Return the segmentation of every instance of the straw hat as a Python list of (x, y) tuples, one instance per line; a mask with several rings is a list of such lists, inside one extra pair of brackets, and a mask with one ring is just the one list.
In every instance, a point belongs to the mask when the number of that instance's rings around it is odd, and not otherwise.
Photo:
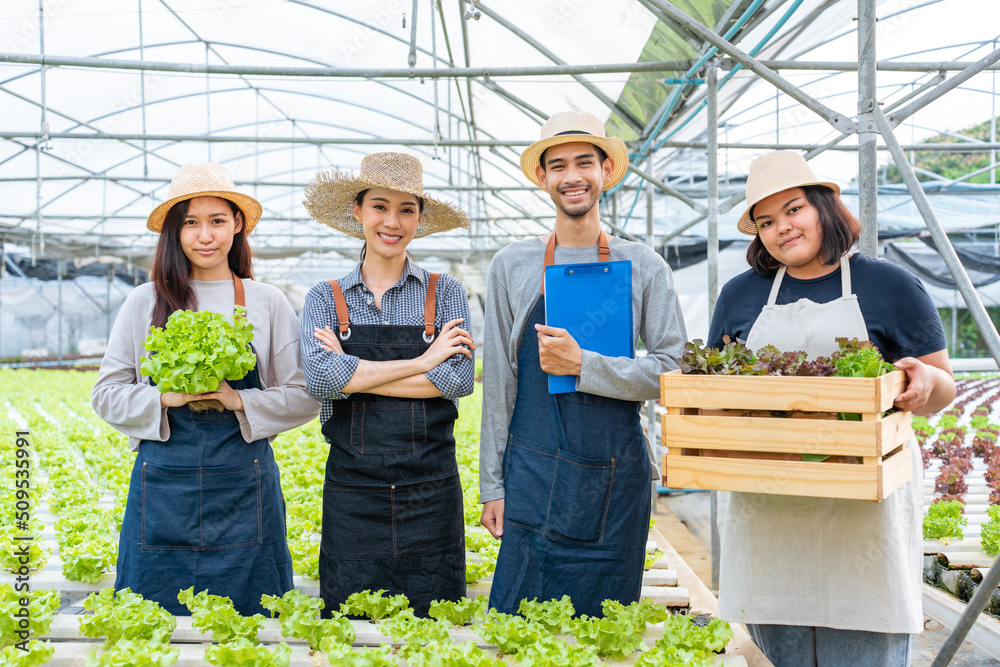
[(543, 152), (550, 147), (566, 143), (581, 142), (591, 143), (601, 148), (613, 161), (613, 171), (609, 180), (604, 183), (603, 190), (607, 190), (621, 181), (627, 173), (629, 161), (627, 146), (622, 139), (615, 137), (606, 137), (604, 126), (593, 114), (585, 112), (564, 111), (552, 115), (542, 127), (540, 133), (540, 140), (532, 144), (523, 151), (520, 162), (522, 171), (529, 181), (541, 187), (536, 172)]
[(788, 189), (813, 185), (825, 186), (833, 190), (838, 197), (841, 189), (837, 184), (818, 180), (804, 158), (798, 152), (787, 150), (780, 150), (765, 154), (752, 161), (746, 184), (746, 195), (747, 207), (741, 216), (737, 224), (739, 231), (749, 235), (758, 235), (757, 225), (750, 217), (751, 210), (757, 203), (771, 195)]
[(246, 235), (252, 231), (260, 219), (262, 212), (262, 205), (255, 199), (237, 191), (232, 179), (224, 167), (217, 163), (183, 165), (176, 173), (171, 181), (167, 200), (155, 208), (147, 219), (147, 228), (157, 233), (161, 232), (166, 215), (170, 208), (178, 202), (202, 196), (210, 196), (222, 198), (234, 202), (243, 213)]
[(365, 239), (362, 224), (354, 218), (354, 205), (357, 194), (364, 190), (374, 188), (386, 189), (410, 194), (424, 199), (424, 209), (414, 237), (419, 237), (456, 228), (468, 228), (470, 224), (468, 214), (448, 203), (424, 195), (422, 180), (422, 165), (418, 159), (406, 154), (390, 152), (370, 154), (363, 158), (358, 176), (348, 172), (332, 171), (320, 172), (306, 186), (303, 204), (313, 218), (340, 231), (360, 239)]

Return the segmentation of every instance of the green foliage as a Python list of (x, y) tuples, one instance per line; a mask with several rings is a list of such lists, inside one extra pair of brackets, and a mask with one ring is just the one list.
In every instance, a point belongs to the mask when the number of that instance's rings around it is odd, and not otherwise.
[(55, 649), (50, 642), (33, 639), (28, 642), (27, 652), (13, 645), (7, 646), (0, 651), (0, 664), (10, 667), (37, 667), (46, 663), (51, 659)]
[(953, 428), (957, 427), (958, 421), (958, 416), (945, 414), (938, 419), (937, 426), (940, 429), (944, 429)]
[(289, 667), (291, 656), (291, 649), (286, 643), (282, 642), (277, 645), (273, 652), (264, 645), (258, 644), (256, 640), (244, 637), (238, 637), (226, 643), (210, 645), (205, 652), (205, 660), (211, 664), (221, 667)]
[(238, 307), (230, 322), (226, 316), (208, 311), (175, 311), (168, 319), (165, 328), (153, 327), (143, 345), (150, 354), (142, 358), (141, 373), (152, 378), (161, 392), (201, 393), (217, 390), (222, 380), (241, 380), (255, 365), (256, 359), (250, 344), (253, 339), (253, 326), (245, 317), (245, 309)]
[(23, 545), (28, 544), (28, 561), (27, 566), (30, 571), (44, 568), (51, 554), (43, 539), (42, 540), (40, 529), (31, 541), (17, 539), (24, 534), (13, 523), (0, 528), (0, 566), (7, 572), (17, 573), (22, 565), (21, 561)]
[(29, 630), (32, 637), (47, 635), (51, 626), (52, 616), (57, 612), (60, 602), (60, 595), (59, 591), (42, 589), (17, 592), (9, 583), (2, 583), (0, 587), (0, 649), (21, 642), (23, 638), (17, 634), (21, 629), (18, 622), (22, 619), (17, 615), (22, 614), (21, 599), (28, 598), (28, 604), (26, 612), (30, 623)]
[(572, 633), (580, 643), (594, 646), (600, 656), (619, 660), (623, 660), (632, 654), (642, 643), (641, 633), (645, 630), (645, 624), (640, 625), (634, 617), (629, 614), (624, 614), (617, 617), (594, 618), (585, 615), (573, 620)]
[(416, 648), (406, 654), (406, 664), (410, 667), (503, 667), (506, 663), (491, 657), (488, 653), (471, 643), (457, 643), (450, 641), (432, 641)]
[(456, 626), (462, 626), (470, 622), (472, 618), (482, 615), (486, 611), (488, 603), (488, 596), (480, 595), (473, 599), (463, 598), (457, 601), (436, 600), (431, 602), (429, 609), (429, 616), (440, 621), (447, 621)]
[(397, 667), (398, 663), (396, 659), (390, 656), (391, 645), (385, 644), (378, 647), (353, 648), (349, 646), (335, 646), (329, 649), (323, 649), (328, 651), (328, 661), (337, 667)]
[(278, 613), (281, 626), (280, 630), (283, 636), (301, 639), (307, 642), (312, 650), (319, 650), (322, 646), (347, 645), (352, 643), (355, 637), (354, 628), (348, 620), (338, 615), (336, 618), (322, 619), (320, 614), (325, 605), (323, 599), (311, 597), (294, 589), (285, 593), (282, 597), (263, 595), (261, 599), (262, 606), (273, 614)]
[(957, 500), (944, 501), (938, 500), (929, 506), (923, 521), (923, 539), (937, 539), (948, 538), (963, 539), (962, 527), (968, 525), (968, 520), (963, 513), (964, 503)]
[(494, 609), (489, 609), (483, 618), (482, 622), (474, 627), (474, 631), (487, 642), (497, 647), (502, 653), (510, 655), (518, 653), (525, 648), (535, 643), (539, 636), (544, 636), (549, 634), (543, 625), (521, 617), (498, 612)]
[[(449, 623), (426, 618), (417, 618), (412, 609), (405, 609), (381, 622), (379, 626), (380, 631), (392, 638), (394, 642), (407, 642), (406, 649), (433, 641), (447, 641), (449, 637), (448, 633)], [(407, 654), (406, 650), (401, 650), (401, 654)]]
[(652, 553), (647, 553), (644, 558), (644, 569), (649, 569), (665, 556), (664, 552), (658, 548)]
[(884, 361), (877, 347), (869, 341), (861, 341), (857, 339), (837, 338), (840, 348), (840, 354), (835, 358), (836, 375), (842, 377), (876, 377), (896, 370), (894, 366)]
[(552, 636), (540, 637), (534, 644), (525, 648), (521, 654), (519, 664), (523, 667), (598, 667), (603, 664), (597, 654), (595, 647), (583, 644), (571, 644), (562, 639)]
[(683, 373), (690, 374), (734, 375), (753, 375), (764, 374), (756, 369), (757, 357), (739, 341), (729, 341), (727, 336), (727, 342), (721, 350), (715, 348), (707, 347), (702, 339), (697, 339), (685, 344), (680, 366)]
[(575, 609), (568, 595), (564, 595), (559, 601), (554, 599), (544, 602), (538, 602), (536, 598), (532, 600), (522, 600), (518, 610), (519, 614), (532, 621), (539, 623), (552, 633), (568, 633), (571, 628), (571, 622), (575, 614)]
[(105, 637), (104, 648), (111, 648), (122, 640), (141, 640), (151, 643), (169, 643), (171, 635), (176, 626), (176, 620), (172, 614), (164, 609), (156, 602), (144, 599), (141, 595), (132, 592), (127, 588), (116, 593), (113, 587), (108, 587), (88, 596), (84, 603), (84, 608), (94, 613), (90, 615), (82, 616), (79, 623), (80, 633), (84, 636), (94, 638)]
[(383, 589), (373, 592), (367, 589), (350, 595), (342, 605), (340, 611), (343, 615), (366, 616), (374, 621), (389, 617), (409, 608), (409, 602), (406, 596), (402, 594), (390, 596), (385, 595), (386, 591)]
[(81, 635), (92, 638), (105, 637), (103, 653), (95, 649), (87, 658), (85, 663), (86, 667), (166, 667), (174, 663), (179, 655), (179, 650), (170, 646), (171, 635), (176, 626), (176, 618), (156, 603), (126, 589), (116, 593), (112, 587), (108, 587), (97, 593), (93, 593), (84, 601), (84, 608), (95, 613), (80, 618), (79, 626)]
[(194, 594), (193, 587), (178, 592), (178, 601), (191, 611), (193, 627), (204, 632), (210, 632), (214, 641), (226, 643), (240, 637), (256, 641), (257, 633), (264, 625), (264, 618), (260, 613), (247, 617), (236, 611), (230, 598), (209, 594), (207, 590)]
[(994, 557), (1000, 555), (1000, 505), (990, 505), (987, 509), (988, 520), (981, 525), (981, 547), (983, 552)]
[(637, 602), (633, 602), (628, 605), (623, 605), (619, 602), (614, 600), (605, 600), (602, 604), (602, 610), (605, 616), (624, 622), (628, 622), (640, 628), (640, 633), (645, 627), (645, 623), (654, 624), (666, 620), (670, 615), (665, 606), (659, 604), (647, 598), (642, 598)]

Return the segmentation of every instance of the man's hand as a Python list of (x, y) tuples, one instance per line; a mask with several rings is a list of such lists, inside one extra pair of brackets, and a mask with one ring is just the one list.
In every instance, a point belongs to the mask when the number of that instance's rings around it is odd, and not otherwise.
[(209, 400), (214, 399), (220, 401), (227, 410), (236, 411), (244, 410), (244, 405), (241, 397), (238, 391), (231, 388), (224, 379), (220, 384), (218, 390), (197, 395), (197, 400)]
[(490, 533), (494, 537), (498, 539), (502, 538), (503, 532), (504, 499), (497, 499), (499, 500), (488, 501), (483, 504), (483, 509), (480, 522)]
[(537, 332), (540, 362), (541, 369), (548, 374), (560, 376), (573, 375), (579, 376), (581, 372), (582, 354), (581, 349), (573, 337), (565, 330), (536, 323), (535, 328)]

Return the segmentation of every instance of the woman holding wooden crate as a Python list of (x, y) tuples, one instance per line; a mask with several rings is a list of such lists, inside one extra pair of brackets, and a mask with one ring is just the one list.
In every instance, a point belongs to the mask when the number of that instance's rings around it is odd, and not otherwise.
[(322, 399), (322, 432), (331, 446), (325, 476), (319, 578), (326, 615), (336, 611), (349, 595), (367, 589), (406, 594), (416, 613), (426, 615), (433, 599), (459, 600), (466, 591), (463, 508), (453, 431), (459, 397), (473, 393), (475, 347), (468, 331), (469, 305), (464, 286), (451, 275), (429, 273), (408, 256), (407, 247), (414, 238), (469, 225), (467, 214), (448, 204), (423, 195), (421, 162), (406, 154), (386, 152), (365, 156), (359, 173), (324, 172), (306, 186), (305, 206), (315, 219), (364, 242), (360, 263), (341, 279), (319, 282), (306, 294), (302, 317), (302, 352), (309, 391)]
[[(729, 621), (745, 623), (752, 637), (776, 667), (807, 665), (909, 665), (910, 636), (923, 630), (921, 539), (922, 470), (918, 449), (911, 440), (913, 479), (883, 502), (745, 493), (719, 493), (719, 526), (721, 541), (719, 615)], [(841, 202), (837, 184), (818, 181), (802, 156), (792, 151), (775, 151), (753, 161), (747, 181), (747, 208), (737, 224), (741, 232), (754, 236), (746, 255), (752, 269), (732, 279), (722, 289), (711, 323), (709, 345), (722, 347), (724, 335), (744, 341), (752, 351), (771, 344), (783, 351), (803, 350), (811, 357), (828, 356), (838, 349), (837, 336), (873, 341), (885, 359), (906, 372), (909, 386), (895, 401), (896, 408), (929, 415), (949, 405), (956, 394), (942, 325), (933, 303), (919, 281), (901, 267), (848, 251), (859, 238), (860, 225)]]
[[(288, 302), (278, 288), (254, 281), (247, 238), (261, 218), (262, 207), (255, 199), (237, 191), (227, 171), (218, 164), (183, 165), (170, 183), (169, 197), (148, 216), (147, 228), (159, 234), (152, 266), (152, 281), (132, 290), (118, 314), (93, 392), (93, 407), (98, 416), (129, 437), (132, 448), (137, 450), (120, 536), (115, 589), (129, 588), (177, 615), (189, 612), (178, 600), (178, 591), (191, 587), (231, 598), (236, 609), (244, 615), (263, 612), (261, 595), (282, 595), (293, 587), (292, 564), (286, 539), (285, 512), (278, 471), (270, 444), (276, 435), (314, 419), (321, 405), (309, 395), (301, 366), (298, 321)], [(246, 309), (244, 317), (253, 325), (254, 365), (242, 379), (221, 382), (217, 391), (199, 393), (163, 392), (140, 372), (150, 326), (164, 327), (172, 312), (187, 310), (231, 314), (238, 306)]]

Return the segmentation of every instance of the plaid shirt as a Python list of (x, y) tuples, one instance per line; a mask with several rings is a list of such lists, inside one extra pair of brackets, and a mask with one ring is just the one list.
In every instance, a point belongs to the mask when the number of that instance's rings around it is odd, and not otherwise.
[[(360, 359), (355, 356), (326, 351), (313, 334), (315, 327), (329, 326), (335, 330), (338, 322), (332, 288), (326, 280), (312, 287), (305, 298), (301, 319), (302, 357), (309, 393), (322, 399), (321, 421), (325, 423), (333, 413), (333, 401), (349, 397), (341, 392), (357, 370)], [(383, 294), (380, 308), (375, 304), (373, 294), (364, 283), (361, 275), (360, 264), (339, 282), (347, 302), (349, 319), (352, 325), (400, 325), (423, 326), (425, 301), (429, 274), (408, 257), (400, 280)], [(454, 400), (472, 393), (474, 385), (474, 360), (461, 355), (455, 355), (427, 373), (427, 378), (441, 393), (442, 397)], [(437, 283), (435, 325), (440, 328), (449, 321), (461, 318), (465, 320), (461, 327), (468, 330), (470, 314), (467, 295), (460, 281), (447, 274), (442, 274)]]

